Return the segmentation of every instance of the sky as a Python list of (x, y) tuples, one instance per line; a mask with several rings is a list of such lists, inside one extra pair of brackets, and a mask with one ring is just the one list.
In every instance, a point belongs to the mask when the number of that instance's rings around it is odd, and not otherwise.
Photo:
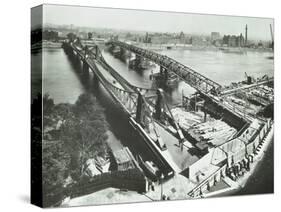
[(188, 34), (196, 33), (197, 34), (205, 34), (210, 35), (211, 32), (220, 32), (221, 35), (228, 34), (238, 35), (241, 33), (245, 34), (245, 25), (248, 24), (248, 39), (259, 40), (271, 40), (270, 29), (270, 24), (273, 24), (273, 19), (269, 18), (258, 18), (234, 16), (206, 15), (198, 14), (154, 11), (132, 10), (120, 9), (102, 8), (56, 5), (44, 5), (44, 14), (43, 18), (45, 23), (61, 25), (65, 24), (69, 25), (102, 28), (108, 28), (128, 30), (132, 30), (154, 32), (178, 32), (182, 31)]

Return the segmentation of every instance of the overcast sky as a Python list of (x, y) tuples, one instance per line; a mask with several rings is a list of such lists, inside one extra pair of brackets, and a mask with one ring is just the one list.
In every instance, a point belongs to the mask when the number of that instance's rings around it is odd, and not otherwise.
[(270, 24), (273, 24), (273, 19), (265, 18), (256, 18), (242, 17), (226, 16), (206, 15), (170, 12), (159, 12), (151, 11), (133, 10), (86, 7), (67, 6), (57, 5), (44, 5), (44, 23), (59, 24), (72, 24), (76, 26), (83, 26), (109, 28), (131, 30), (167, 32), (177, 32), (206, 34), (210, 34), (212, 31), (216, 31), (222, 34), (235, 34), (237, 35), (245, 32), (245, 25), (248, 24), (248, 39), (256, 39), (269, 40), (271, 39), (270, 30)]

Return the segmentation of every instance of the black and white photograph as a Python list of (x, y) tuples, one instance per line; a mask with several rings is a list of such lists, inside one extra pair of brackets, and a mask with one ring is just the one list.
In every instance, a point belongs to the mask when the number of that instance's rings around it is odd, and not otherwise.
[(31, 203), (43, 207), (63, 207), (182, 200), (232, 196), (238, 196), (274, 193), (274, 61), (274, 18), (255, 17), (146, 10), (44, 4), (31, 8), (31, 43), (30, 47), (31, 73)]

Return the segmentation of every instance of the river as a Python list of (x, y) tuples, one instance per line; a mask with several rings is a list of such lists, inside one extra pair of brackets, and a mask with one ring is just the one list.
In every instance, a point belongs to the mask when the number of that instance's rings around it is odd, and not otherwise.
[[(44, 49), (42, 52), (32, 53), (32, 67), (36, 72), (40, 73), (41, 66), (39, 64), (41, 56), (43, 63), (43, 93), (47, 93), (54, 99), (55, 103), (74, 103), (80, 94), (85, 92), (89, 92), (95, 96), (103, 108), (109, 128), (108, 133), (109, 137), (108, 142), (113, 150), (119, 149), (123, 146), (128, 146), (134, 154), (140, 154), (146, 159), (153, 159), (149, 153), (143, 142), (138, 142), (139, 139), (131, 128), (126, 120), (125, 114), (120, 113), (120, 106), (116, 105), (100, 83), (95, 82), (91, 73), (89, 78), (84, 76), (80, 65), (74, 64), (68, 57), (62, 49)], [(244, 54), (226, 53), (218, 51), (177, 50), (163, 50), (158, 52), (164, 54), (190, 67), (204, 75), (221, 84), (226, 85), (232, 82), (245, 80), (245, 72), (256, 77), (260, 77), (266, 74), (272, 77), (274, 71), (273, 60), (266, 59), (273, 53), (263, 52), (248, 52)], [(238, 194), (257, 193), (263, 193), (268, 191), (268, 184), (273, 185), (273, 165), (272, 161), (273, 149), (272, 145), (270, 150), (269, 150), (265, 160), (261, 164), (257, 170), (255, 176), (251, 177), (245, 188), (241, 190)], [(127, 65), (112, 56), (108, 52), (103, 52), (104, 57), (108, 63), (122, 75), (126, 79), (133, 84), (142, 87), (150, 88), (153, 82), (148, 78), (152, 70), (147, 70), (139, 72), (129, 69)], [(177, 87), (167, 92), (167, 100), (172, 104), (177, 104), (181, 102), (182, 93), (186, 94), (190, 94), (195, 91), (184, 82), (180, 82)], [(32, 73), (32, 84), (35, 85), (36, 74)]]

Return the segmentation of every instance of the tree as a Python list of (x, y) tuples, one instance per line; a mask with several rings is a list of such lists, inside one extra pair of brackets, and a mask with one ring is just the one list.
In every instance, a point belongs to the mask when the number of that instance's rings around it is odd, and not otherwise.
[(44, 200), (43, 205), (45, 206), (49, 206), (64, 198), (64, 184), (66, 176), (68, 176), (69, 170), (70, 157), (68, 153), (64, 151), (63, 145), (60, 141), (56, 143), (49, 144), (47, 143), (43, 144), (42, 149), (42, 179)]
[[(102, 109), (95, 98), (90, 94), (81, 94), (75, 104), (61, 104), (55, 105), (53, 100), (47, 94), (43, 98), (43, 119), (44, 127), (48, 126), (54, 126), (59, 120), (62, 121), (60, 128), (54, 130), (59, 130), (58, 140), (50, 140), (43, 141), (42, 163), (43, 185), (44, 190), (43, 194), (47, 202), (51, 203), (53, 199), (57, 200), (63, 198), (63, 186), (67, 176), (71, 175), (72, 179), (79, 181), (83, 176), (83, 168), (87, 159), (98, 155), (103, 156), (107, 153), (109, 148), (106, 141), (107, 137), (107, 126), (104, 114)], [(40, 100), (34, 102), (40, 104)]]
[(71, 154), (71, 169), (75, 170), (76, 176), (81, 176), (83, 164), (85, 163), (88, 158), (99, 155), (103, 156), (108, 152), (108, 147), (106, 142), (107, 136), (107, 127), (103, 111), (99, 105), (94, 97), (90, 94), (82, 94), (71, 108), (73, 115), (67, 118), (61, 129), (61, 138), (64, 142), (68, 150)]

